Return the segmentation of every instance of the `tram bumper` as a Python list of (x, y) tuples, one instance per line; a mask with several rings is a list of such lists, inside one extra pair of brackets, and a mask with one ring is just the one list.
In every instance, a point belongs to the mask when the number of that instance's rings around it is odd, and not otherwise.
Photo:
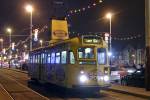
[(87, 91), (96, 91), (108, 89), (108, 87), (112, 86), (109, 84), (107, 84), (102, 86), (98, 85), (73, 85), (73, 88), (78, 90)]

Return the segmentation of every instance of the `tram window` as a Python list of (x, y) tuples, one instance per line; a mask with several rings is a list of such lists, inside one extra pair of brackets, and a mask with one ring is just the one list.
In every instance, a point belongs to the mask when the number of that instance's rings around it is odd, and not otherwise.
[(60, 53), (56, 53), (56, 64), (59, 64), (60, 62)]
[(50, 65), (51, 56), (52, 55), (48, 54), (47, 59), (47, 63), (49, 63)]
[(38, 55), (38, 62), (36, 63), (40, 63), (40, 55)]
[(98, 63), (99, 64), (106, 64), (106, 49), (104, 48), (99, 48), (98, 51), (98, 57), (97, 55), (98, 59), (97, 57)]
[(30, 56), (30, 63), (32, 63), (32, 56)]
[(94, 48), (79, 48), (78, 51), (78, 57), (82, 59), (89, 59), (94, 58)]
[(61, 54), (61, 62), (62, 64), (66, 64), (67, 60), (67, 51), (62, 51)]
[(46, 58), (47, 58), (47, 54), (45, 52), (44, 54), (44, 64), (46, 64), (47, 63)]
[(37, 55), (35, 55), (35, 63), (37, 63)]
[(75, 64), (75, 58), (73, 52), (70, 52), (70, 64)]
[(32, 63), (34, 63), (35, 56), (33, 54), (32, 59)]
[(55, 62), (55, 53), (52, 53), (51, 56), (51, 64), (54, 64)]

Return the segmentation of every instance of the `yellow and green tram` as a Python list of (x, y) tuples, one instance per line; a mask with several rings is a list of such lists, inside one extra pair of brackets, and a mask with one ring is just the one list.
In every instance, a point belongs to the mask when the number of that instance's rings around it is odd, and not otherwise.
[(109, 66), (107, 57), (108, 47), (106, 43), (101, 37), (95, 36), (84, 36), (80, 37), (76, 37), (71, 39), (56, 42), (47, 47), (40, 48), (32, 51), (30, 53), (29, 71), (29, 75), (31, 79), (35, 79), (39, 81), (46, 82), (59, 86), (67, 88), (76, 89), (86, 88), (91, 89), (99, 89), (107, 87), (110, 85), (109, 76), (110, 72), (109, 70)]

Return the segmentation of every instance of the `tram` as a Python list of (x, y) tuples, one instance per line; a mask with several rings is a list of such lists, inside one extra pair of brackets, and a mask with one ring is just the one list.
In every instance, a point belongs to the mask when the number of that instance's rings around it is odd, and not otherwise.
[(36, 49), (30, 52), (29, 57), (30, 61), (29, 62), (29, 67), (28, 72), (29, 70), (29, 75), (32, 79), (47, 83), (50, 83), (58, 86), (67, 88), (72, 89), (78, 89), (85, 88), (91, 90), (99, 90), (106, 87), (110, 86), (110, 82), (109, 77), (110, 72), (107, 53), (108, 53), (108, 48), (107, 44), (101, 37), (95, 36), (90, 35), (90, 36), (75, 37), (71, 39), (64, 40), (53, 43), (49, 46)]

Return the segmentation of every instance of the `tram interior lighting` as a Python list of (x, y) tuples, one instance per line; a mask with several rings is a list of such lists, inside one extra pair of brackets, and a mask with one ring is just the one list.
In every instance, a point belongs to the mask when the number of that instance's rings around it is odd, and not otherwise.
[(91, 52), (91, 48), (86, 48), (85, 51), (85, 53), (90, 53)]

